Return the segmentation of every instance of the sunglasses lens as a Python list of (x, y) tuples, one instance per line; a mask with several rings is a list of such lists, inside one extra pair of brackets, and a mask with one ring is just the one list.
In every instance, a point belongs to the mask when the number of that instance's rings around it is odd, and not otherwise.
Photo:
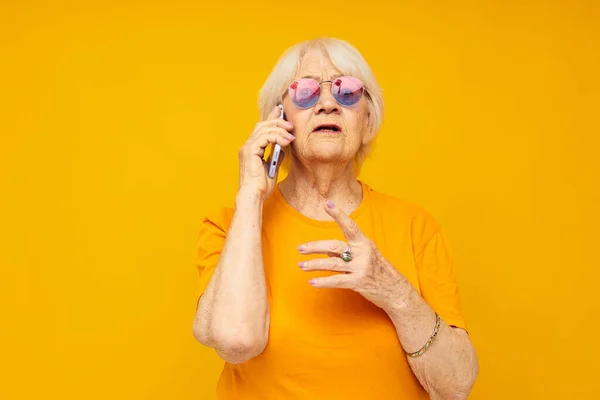
[(344, 106), (350, 106), (356, 104), (362, 98), (364, 85), (358, 78), (347, 76), (343, 76), (335, 79), (332, 83), (331, 90), (334, 97), (338, 103)]
[(300, 108), (305, 108), (312, 107), (317, 101), (320, 95), (320, 87), (318, 82), (312, 79), (307, 78), (303, 78), (293, 82), (289, 87), (289, 95), (294, 104)]

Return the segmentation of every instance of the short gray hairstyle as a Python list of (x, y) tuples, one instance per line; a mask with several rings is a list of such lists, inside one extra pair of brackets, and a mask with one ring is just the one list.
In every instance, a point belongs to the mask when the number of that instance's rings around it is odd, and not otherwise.
[(273, 109), (282, 102), (282, 97), (287, 90), (288, 86), (295, 78), (304, 55), (312, 50), (318, 50), (328, 57), (336, 68), (343, 74), (358, 77), (365, 85), (365, 97), (368, 103), (369, 118), (368, 123), (369, 134), (374, 134), (373, 140), (359, 149), (354, 160), (355, 173), (359, 174), (362, 165), (373, 147), (375, 135), (379, 132), (383, 121), (384, 108), (382, 91), (370, 67), (358, 50), (347, 42), (339, 39), (326, 37), (320, 37), (300, 42), (289, 48), (282, 54), (259, 92), (258, 106), (261, 120), (265, 120)]

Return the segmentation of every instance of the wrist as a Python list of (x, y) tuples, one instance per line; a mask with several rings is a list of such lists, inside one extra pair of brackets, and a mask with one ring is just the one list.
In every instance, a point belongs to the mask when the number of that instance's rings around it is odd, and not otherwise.
[(408, 308), (410, 308), (411, 300), (411, 296), (416, 292), (409, 281), (402, 275), (399, 273), (397, 279), (392, 284), (392, 288), (386, 291), (389, 293), (383, 306), (382, 309), (392, 317), (393, 316), (399, 317), (405, 313)]
[(235, 203), (237, 208), (247, 208), (258, 207), (262, 206), (263, 200), (259, 193), (253, 190), (244, 188), (240, 188), (236, 196)]

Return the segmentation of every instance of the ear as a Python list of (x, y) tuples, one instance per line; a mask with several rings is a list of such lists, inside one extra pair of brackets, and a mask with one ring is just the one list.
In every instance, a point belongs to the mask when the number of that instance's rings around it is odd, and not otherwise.
[(362, 144), (365, 145), (369, 144), (374, 138), (375, 134), (374, 130), (370, 128), (372, 126), (371, 119), (371, 114), (370, 109), (367, 113), (367, 124), (366, 129), (367, 133), (363, 136), (362, 140)]

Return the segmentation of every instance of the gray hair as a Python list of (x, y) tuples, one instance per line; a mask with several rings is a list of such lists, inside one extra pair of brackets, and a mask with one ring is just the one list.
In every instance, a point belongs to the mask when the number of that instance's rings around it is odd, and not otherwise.
[[(261, 120), (265, 120), (274, 107), (282, 102), (282, 97), (286, 91), (288, 86), (295, 78), (304, 55), (314, 49), (319, 50), (330, 59), (334, 66), (343, 74), (358, 77), (365, 85), (365, 93), (369, 111), (368, 127), (369, 133), (374, 135), (378, 133), (382, 125), (384, 108), (382, 92), (369, 65), (357, 49), (345, 41), (339, 39), (324, 37), (303, 41), (287, 49), (281, 56), (259, 92), (258, 106)], [(361, 146), (356, 155), (354, 161), (355, 172), (358, 174), (362, 165), (373, 147), (374, 139), (370, 143)]]

